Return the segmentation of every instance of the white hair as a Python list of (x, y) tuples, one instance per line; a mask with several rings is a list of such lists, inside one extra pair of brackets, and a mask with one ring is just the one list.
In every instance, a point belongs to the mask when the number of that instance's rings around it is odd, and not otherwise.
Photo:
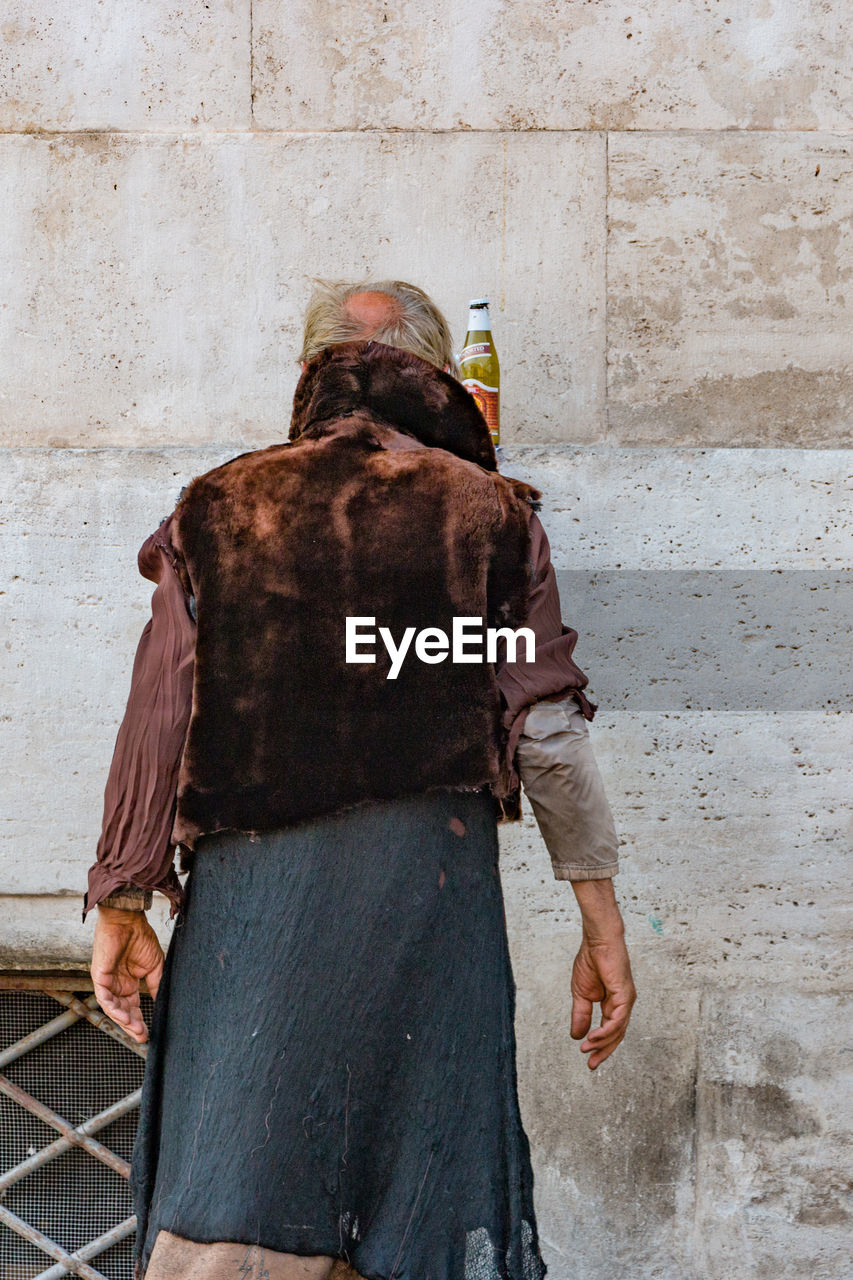
[[(442, 312), (425, 292), (416, 286), (402, 281), (366, 281), (354, 283), (316, 279), (305, 315), (301, 360), (308, 361), (320, 351), (333, 344), (368, 338), (408, 351), (443, 369), (447, 367), (458, 378), (460, 373), (454, 353), (450, 328)], [(387, 295), (391, 302), (387, 317), (377, 326), (371, 326), (348, 309), (348, 302), (355, 294), (376, 293)]]

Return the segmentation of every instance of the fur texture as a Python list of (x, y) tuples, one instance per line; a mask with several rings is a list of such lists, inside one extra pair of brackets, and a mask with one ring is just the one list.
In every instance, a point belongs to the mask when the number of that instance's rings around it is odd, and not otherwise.
[(535, 489), (497, 474), (492, 439), (473, 398), (457, 381), (409, 353), (371, 342), (346, 344), (325, 350), (308, 365), (297, 387), (289, 442), (245, 454), (197, 478), (185, 490), (176, 508), (175, 537), (196, 603), (198, 623), (192, 716), (180, 769), (174, 839), (191, 850), (199, 834), (224, 829), (269, 830), (367, 800), (403, 797), (438, 786), (491, 786), (496, 798), (507, 794), (500, 698), (490, 664), (422, 663), (411, 653), (395, 681), (386, 680), (390, 662), (380, 641), (372, 666), (345, 663), (345, 623), (347, 616), (372, 616), (399, 641), (406, 627), (440, 627), (450, 635), (454, 615), (479, 616), (486, 625), (522, 625), (528, 586), (529, 506), (540, 498)]

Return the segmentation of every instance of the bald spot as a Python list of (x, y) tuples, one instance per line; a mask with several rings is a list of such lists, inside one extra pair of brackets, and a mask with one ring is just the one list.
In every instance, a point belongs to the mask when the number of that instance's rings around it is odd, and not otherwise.
[(398, 318), (401, 312), (401, 308), (397, 300), (384, 293), (376, 291), (367, 291), (354, 294), (347, 301), (345, 305), (347, 313), (362, 325), (365, 335), (376, 332), (386, 324)]

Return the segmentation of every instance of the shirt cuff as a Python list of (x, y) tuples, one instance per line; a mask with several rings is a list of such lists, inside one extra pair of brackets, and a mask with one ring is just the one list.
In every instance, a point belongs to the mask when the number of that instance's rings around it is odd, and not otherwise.
[(602, 864), (595, 866), (572, 866), (551, 861), (555, 880), (563, 880), (576, 881), (611, 878), (619, 872), (619, 865), (618, 861), (608, 864)]
[(138, 887), (131, 884), (127, 884), (114, 890), (99, 901), (97, 905), (101, 906), (132, 910), (148, 910), (152, 906), (153, 894), (151, 890)]

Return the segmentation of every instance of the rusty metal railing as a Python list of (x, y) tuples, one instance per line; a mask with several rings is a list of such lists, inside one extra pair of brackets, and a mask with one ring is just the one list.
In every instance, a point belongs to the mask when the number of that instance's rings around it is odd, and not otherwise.
[(98, 1006), (94, 994), (82, 1000), (74, 991), (46, 986), (41, 989), (27, 981), (26, 988), (65, 1006), (65, 1011), (28, 1033), (0, 1052), (0, 1092), (59, 1135), (56, 1139), (0, 1174), (0, 1222), (53, 1260), (53, 1264), (33, 1275), (30, 1280), (56, 1280), (70, 1274), (89, 1280), (110, 1280), (91, 1261), (136, 1231), (136, 1217), (130, 1215), (71, 1252), (3, 1204), (2, 1199), (10, 1189), (34, 1172), (76, 1147), (126, 1180), (131, 1172), (128, 1162), (94, 1137), (98, 1132), (139, 1106), (142, 1088), (136, 1089), (79, 1124), (73, 1124), (6, 1075), (6, 1068), (82, 1019), (141, 1058), (146, 1057), (147, 1045), (140, 1045), (109, 1020)]

